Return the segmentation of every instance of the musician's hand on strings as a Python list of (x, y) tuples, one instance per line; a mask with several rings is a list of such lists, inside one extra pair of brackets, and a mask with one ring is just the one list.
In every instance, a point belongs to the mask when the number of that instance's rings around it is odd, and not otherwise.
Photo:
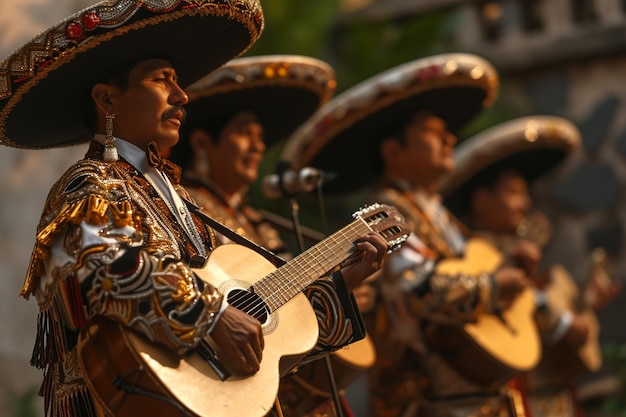
[(603, 308), (614, 300), (621, 293), (621, 283), (612, 281), (612, 280), (605, 268), (601, 267), (594, 267), (591, 271), (583, 290), (584, 303), (597, 311)]
[(526, 287), (530, 285), (530, 281), (524, 270), (514, 267), (505, 266), (496, 271), (494, 277), (496, 284), (496, 298), (499, 308), (503, 309), (507, 309)]
[(353, 291), (366, 278), (381, 268), (386, 258), (387, 252), (387, 243), (379, 234), (372, 232), (361, 237), (356, 245), (356, 252), (342, 264), (341, 272), (348, 291)]
[(231, 372), (241, 375), (250, 375), (259, 371), (264, 345), (264, 341), (261, 324), (257, 319), (234, 307), (228, 306), (222, 314), (211, 332), (211, 335), (216, 344), (220, 347), (222, 358)]
[(575, 348), (583, 346), (587, 341), (589, 337), (590, 329), (589, 323), (587, 321), (584, 316), (578, 315), (574, 315), (571, 323), (563, 338), (566, 343)]
[(541, 250), (538, 245), (529, 241), (522, 240), (513, 248), (510, 255), (517, 265), (524, 270), (529, 277), (533, 277), (537, 275), (539, 263), (541, 260)]

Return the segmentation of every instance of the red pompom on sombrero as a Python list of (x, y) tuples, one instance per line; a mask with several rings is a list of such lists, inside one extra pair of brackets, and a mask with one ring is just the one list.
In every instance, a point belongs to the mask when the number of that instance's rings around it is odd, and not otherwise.
[(180, 86), (185, 88), (219, 66), (247, 50), (259, 36), (263, 28), (263, 15), (259, 0), (108, 0), (96, 4), (79, 12), (35, 37), (6, 58), (0, 64), (0, 144), (22, 148), (38, 149), (71, 145), (86, 141), (91, 137), (81, 118), (83, 103), (88, 99), (91, 86), (98, 82), (105, 82), (112, 72), (131, 65), (139, 60), (157, 58), (167, 59), (177, 71)]

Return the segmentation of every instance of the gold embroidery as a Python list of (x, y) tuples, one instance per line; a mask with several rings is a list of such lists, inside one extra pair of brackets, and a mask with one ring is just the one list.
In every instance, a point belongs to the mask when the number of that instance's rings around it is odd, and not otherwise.
[(97, 195), (92, 195), (88, 197), (87, 211), (85, 214), (85, 222), (92, 224), (99, 225), (107, 223), (108, 217), (107, 219), (106, 214), (107, 210), (110, 205), (108, 201), (101, 196)]
[(131, 205), (129, 201), (123, 201), (117, 204), (110, 204), (111, 213), (114, 224), (118, 227), (133, 226), (133, 211)]

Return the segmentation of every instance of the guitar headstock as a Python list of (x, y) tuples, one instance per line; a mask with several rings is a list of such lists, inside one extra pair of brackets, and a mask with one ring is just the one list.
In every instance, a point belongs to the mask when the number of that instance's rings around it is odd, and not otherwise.
[(404, 218), (395, 207), (384, 204), (375, 203), (362, 208), (353, 214), (353, 218), (363, 220), (372, 230), (380, 234), (387, 242), (389, 251), (396, 250), (408, 238), (410, 231), (404, 220)]

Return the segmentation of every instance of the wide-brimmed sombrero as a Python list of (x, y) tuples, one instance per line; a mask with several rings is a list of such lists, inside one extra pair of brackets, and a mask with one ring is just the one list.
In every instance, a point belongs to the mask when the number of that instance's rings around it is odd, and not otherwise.
[(310, 57), (294, 55), (270, 55), (239, 58), (231, 61), (188, 88), (189, 102), (186, 106), (188, 117), (185, 125), (186, 129), (214, 125), (221, 126), (236, 113), (244, 110), (253, 112), (263, 126), (267, 148), (286, 137), (332, 97), (336, 85), (335, 72), (327, 63)]
[(396, 130), (399, 123), (405, 123), (414, 112), (421, 110), (431, 111), (446, 121), (451, 131), (457, 131), (465, 125), (484, 108), (490, 106), (496, 98), (499, 82), (495, 69), (485, 59), (469, 54), (444, 54), (416, 60), (393, 68), (362, 82), (339, 95), (325, 105), (299, 128), (289, 139), (280, 157), (280, 163), (297, 170), (305, 166), (312, 166), (333, 174), (334, 179), (323, 186), (326, 193), (337, 193), (355, 190), (375, 182), (379, 174), (376, 164), (377, 144), (385, 135)]
[(580, 147), (581, 141), (580, 132), (573, 123), (563, 118), (552, 116), (532, 116), (517, 119), (499, 124), (464, 141), (455, 149), (455, 170), (441, 180), (439, 190), (447, 207), (458, 217), (463, 218), (468, 212), (471, 193), (477, 186), (485, 183), (504, 169), (512, 169), (522, 175), (529, 183), (552, 170), (569, 154)]
[(263, 27), (263, 15), (259, 0), (111, 0), (101, 2), (79, 12), (35, 37), (6, 58), (0, 64), (0, 143), (15, 147), (36, 149), (70, 145), (86, 141), (89, 137), (89, 133), (81, 118), (81, 107), (89, 95), (91, 86), (98, 82), (105, 82), (114, 70), (130, 66), (139, 60), (158, 58), (167, 59), (177, 72), (180, 86), (185, 88), (209, 72), (248, 49), (259, 36)]

